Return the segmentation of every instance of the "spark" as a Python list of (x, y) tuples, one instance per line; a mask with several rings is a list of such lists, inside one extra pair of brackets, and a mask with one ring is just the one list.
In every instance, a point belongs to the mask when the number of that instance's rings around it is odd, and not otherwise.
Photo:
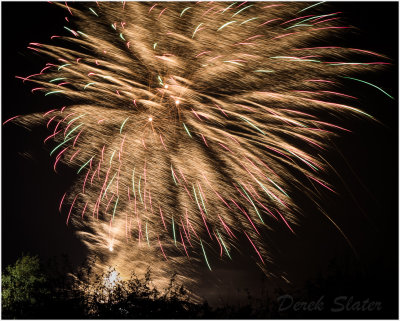
[(191, 139), (192, 137), (192, 136), (186, 125), (183, 123), (183, 125), (187, 133), (190, 137)]
[(305, 8), (299, 11), (298, 12), (298, 13), (302, 12), (311, 8), (319, 5), (324, 3), (325, 2), (327, 1), (322, 1), (317, 3), (316, 3)]
[[(373, 117), (351, 105), (357, 97), (334, 91), (345, 78), (372, 86), (393, 99), (387, 92), (373, 84), (356, 78), (358, 72), (384, 67), (385, 61), (358, 63), (350, 60), (352, 56), (384, 56), (362, 49), (337, 47), (327, 41), (337, 41), (322, 30), (334, 29), (341, 35), (343, 27), (333, 25), (340, 12), (317, 15), (296, 14), (317, 7), (322, 10), (322, 2), (305, 5), (301, 3), (270, 4), (239, 2), (230, 3), (216, 2), (205, 6), (204, 2), (181, 5), (167, 2), (162, 5), (133, 2), (126, 4), (102, 2), (99, 14), (87, 5), (85, 10), (75, 9), (74, 19), (81, 30), (77, 31), (64, 27), (70, 33), (48, 44), (30, 43), (41, 56), (55, 60), (57, 64), (47, 63), (39, 73), (16, 79), (37, 84), (32, 92), (43, 90), (44, 95), (58, 94), (69, 103), (61, 108), (52, 106), (49, 112), (12, 117), (2, 123), (12, 122), (30, 127), (42, 122), (50, 132), (43, 142), (51, 146), (50, 156), (56, 155), (53, 167), (65, 164), (78, 174), (75, 182), (61, 200), (59, 210), (68, 205), (67, 223), (79, 232), (92, 257), (113, 250), (113, 255), (103, 255), (99, 267), (116, 264), (124, 270), (150, 263), (156, 267), (159, 274), (176, 269), (184, 275), (195, 262), (204, 260), (208, 268), (216, 254), (234, 259), (235, 252), (244, 253), (242, 241), (244, 234), (258, 256), (252, 255), (263, 264), (269, 248), (268, 236), (276, 223), (294, 232), (302, 204), (296, 204), (296, 192), (313, 199), (335, 190), (324, 172), (323, 153), (332, 146), (330, 138), (337, 133), (348, 135), (351, 131), (331, 122), (331, 115)], [(298, 57), (291, 54), (301, 50), (314, 50)], [(329, 44), (323, 47), (311, 47), (316, 40)], [(83, 216), (89, 208), (93, 217)], [(317, 28), (313, 24), (323, 23), (324, 28)], [(334, 56), (340, 57), (341, 61), (331, 61)], [(143, 249), (141, 241), (148, 243)]]
[(89, 8), (90, 11), (98, 17), (98, 14), (91, 8)]
[(12, 117), (7, 120), (3, 122), (3, 125), (21, 116), (19, 115)]
[(91, 162), (94, 157), (93, 155), (92, 158), (89, 159), (86, 163), (81, 166), (77, 173), (79, 174), (80, 171), (85, 167), (86, 167), (86, 165), (90, 162)]
[(181, 18), (182, 16), (187, 10), (191, 9), (191, 7), (186, 7), (188, 8), (183, 9), (180, 15)]
[(227, 26), (231, 24), (237, 22), (235, 21), (232, 21), (228, 22), (221, 26), (217, 31), (219, 31), (226, 27)]
[(84, 86), (84, 90), (86, 90), (87, 87), (92, 85), (96, 83), (95, 82), (91, 82), (89, 83)]
[(196, 28), (194, 32), (193, 33), (192, 37), (193, 39), (196, 33), (199, 29), (202, 24), (203, 26), (203, 23), (200, 23)]
[[(124, 126), (130, 117), (127, 117), (122, 124), (120, 128), (120, 135), (122, 132), (122, 130)], [(150, 116), (149, 121), (151, 121), (150, 118), (151, 118)]]
[(45, 96), (52, 94), (65, 92), (61, 90), (58, 91), (52, 91), (45, 94)]
[(210, 271), (212, 271), (212, 270), (209, 264), (206, 254), (204, 247), (200, 238), (199, 242), (200, 240), (200, 245), (201, 245), (205, 260), (206, 263)]
[(359, 82), (364, 83), (373, 87), (379, 90), (385, 94), (387, 96), (392, 99), (394, 99), (394, 97), (390, 95), (382, 89), (379, 87), (371, 83), (367, 82), (366, 81), (346, 76), (347, 77), (342, 77), (344, 78), (354, 80)]
[(247, 6), (241, 9), (231, 16), (233, 17), (240, 13), (241, 12), (253, 6), (254, 5), (251, 5)]

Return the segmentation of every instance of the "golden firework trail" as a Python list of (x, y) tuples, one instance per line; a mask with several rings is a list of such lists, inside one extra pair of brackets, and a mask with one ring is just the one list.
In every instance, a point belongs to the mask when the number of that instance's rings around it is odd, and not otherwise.
[(65, 105), (42, 114), (20, 116), (11, 120), (27, 126), (40, 122), (48, 128), (49, 134), (44, 141), (54, 161), (54, 171), (61, 162), (77, 170), (76, 181), (72, 189), (62, 196), (59, 209), (67, 224), (73, 226), (94, 255), (100, 256), (101, 265), (117, 265), (121, 272), (144, 269), (150, 264), (160, 271), (190, 271), (195, 261), (213, 270), (212, 258), (219, 256), (228, 262), (238, 248), (248, 252), (267, 270), (271, 259), (264, 236), (278, 223), (294, 234), (301, 207), (292, 200), (298, 192), (315, 199), (320, 190), (334, 193), (334, 188), (324, 180), (326, 164), (321, 156), (329, 146), (329, 137), (349, 130), (340, 126), (341, 114), (373, 118), (357, 107), (357, 99), (340, 83), (354, 81), (392, 97), (382, 89), (362, 80), (362, 72), (381, 69), (388, 59), (368, 50), (335, 46), (317, 46), (327, 40), (337, 41), (352, 29), (340, 21), (340, 12), (328, 11), (330, 6), (320, 3), (282, 2), (200, 2), (100, 2), (56, 4), (65, 8), (67, 16), (63, 33), (51, 36), (48, 44), (30, 43), (29, 48), (49, 58), (49, 62), (37, 74), (18, 78), (38, 85), (31, 90), (36, 94), (65, 96)]

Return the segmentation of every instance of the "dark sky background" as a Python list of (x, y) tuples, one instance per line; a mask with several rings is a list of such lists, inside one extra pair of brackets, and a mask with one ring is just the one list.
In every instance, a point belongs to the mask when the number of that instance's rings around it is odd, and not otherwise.
[[(318, 290), (304, 294), (304, 299), (315, 299), (324, 294), (354, 296), (361, 300), (368, 299), (382, 301), (385, 313), (397, 311), (398, 267), (398, 84), (397, 76), (398, 38), (398, 4), (394, 2), (341, 2), (331, 4), (350, 24), (359, 28), (358, 32), (346, 39), (348, 47), (377, 51), (392, 58), (393, 67), (379, 74), (368, 74), (358, 77), (380, 86), (396, 98), (392, 100), (381, 92), (364, 84), (346, 81), (347, 91), (360, 98), (357, 106), (378, 119), (382, 124), (363, 119), (343, 119), (343, 126), (353, 130), (353, 134), (346, 134), (334, 140), (335, 148), (327, 153), (327, 158), (341, 177), (331, 173), (329, 180), (338, 191), (338, 195), (328, 194), (322, 196), (323, 207), (349, 238), (357, 252), (356, 256), (336, 228), (314, 208), (305, 208), (301, 226), (297, 227), (295, 236), (280, 230), (274, 231), (272, 246), (278, 267), (286, 272), (293, 285), (285, 286), (279, 282), (265, 280), (254, 264), (236, 255), (236, 263), (219, 267), (212, 273), (205, 271), (200, 288), (212, 300), (233, 301), (240, 296), (238, 289), (248, 288), (255, 293), (260, 291), (261, 286), (270, 289), (282, 288), (285, 293), (301, 292), (309, 282), (318, 284)], [(27, 130), (8, 122), (2, 129), (2, 267), (12, 263), (23, 253), (37, 254), (45, 260), (63, 254), (68, 255), (73, 266), (78, 264), (85, 258), (85, 250), (58, 211), (60, 198), (68, 188), (72, 178), (68, 169), (60, 167), (59, 174), (53, 173), (51, 160), (43, 145), (43, 140), (47, 135), (44, 129)], [(2, 122), (16, 115), (58, 108), (62, 104), (57, 97), (30, 93), (30, 87), (14, 76), (26, 76), (39, 71), (46, 61), (32, 51), (26, 48), (29, 42), (48, 42), (50, 36), (63, 32), (65, 12), (49, 3), (2, 3)]]

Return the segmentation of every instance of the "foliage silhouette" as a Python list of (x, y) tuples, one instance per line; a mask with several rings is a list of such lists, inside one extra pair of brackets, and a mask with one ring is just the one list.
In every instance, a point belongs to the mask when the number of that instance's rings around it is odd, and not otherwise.
[(15, 264), (6, 268), (4, 273), (2, 273), (2, 309), (13, 315), (15, 317), (23, 316), (27, 310), (43, 302), (42, 298), (49, 294), (46, 284), (47, 280), (46, 276), (42, 273), (39, 258), (36, 256), (25, 255), (18, 259)]
[[(158, 288), (154, 283), (150, 269), (141, 277), (133, 273), (127, 281), (122, 279), (115, 268), (111, 267), (101, 275), (93, 269), (95, 261), (88, 261), (81, 265), (74, 273), (68, 272), (68, 261), (65, 257), (60, 263), (54, 260), (45, 265), (41, 265), (38, 257), (26, 255), (17, 260), (15, 264), (7, 267), (2, 275), (2, 318), (45, 319), (81, 319), (85, 318), (102, 319), (178, 319), (182, 318), (189, 319), (215, 319), (238, 318), (242, 319), (291, 318), (323, 319), (328, 318), (396, 318), (398, 305), (398, 294), (392, 291), (375, 293), (368, 288), (377, 288), (371, 275), (357, 275), (343, 271), (333, 262), (329, 275), (321, 276), (311, 280), (301, 288), (276, 289), (274, 293), (265, 293), (259, 298), (248, 291), (246, 301), (235, 304), (229, 303), (219, 306), (211, 306), (176, 281), (176, 274), (172, 275), (169, 284), (163, 289)], [(330, 311), (330, 305), (338, 295), (354, 296), (357, 301), (367, 299), (382, 302), (382, 309), (371, 311), (345, 311), (334, 314)], [(290, 295), (294, 302), (302, 301), (306, 302), (317, 301), (322, 295), (326, 307), (321, 311), (289, 308), (282, 310), (278, 298), (283, 295)], [(380, 285), (384, 289), (388, 284)]]
[(23, 256), (12, 266), (7, 267), (2, 277), (2, 317), (6, 319), (11, 318), (106, 318), (176, 318), (201, 317), (204, 313), (203, 305), (194, 302), (193, 296), (186, 288), (177, 283), (175, 273), (171, 278), (168, 286), (164, 289), (158, 289), (153, 283), (150, 268), (143, 277), (139, 277), (133, 273), (128, 280), (122, 280), (115, 268), (110, 267), (105, 273), (99, 274), (93, 271), (94, 261), (89, 261), (84, 264), (74, 273), (65, 273), (66, 259), (61, 266), (54, 259), (45, 266), (40, 266), (39, 257)]

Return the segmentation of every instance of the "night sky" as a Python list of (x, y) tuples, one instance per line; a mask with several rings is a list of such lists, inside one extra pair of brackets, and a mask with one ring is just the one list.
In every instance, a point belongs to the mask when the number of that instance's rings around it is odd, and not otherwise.
[[(398, 86), (397, 74), (398, 40), (398, 4), (394, 2), (366, 2), (362, 3), (343, 2), (330, 4), (352, 25), (358, 28), (357, 33), (346, 38), (349, 47), (371, 50), (392, 57), (393, 66), (378, 74), (365, 74), (362, 78), (378, 85), (395, 97), (393, 101), (381, 92), (367, 85), (346, 81), (347, 90), (359, 99), (357, 107), (374, 116), (379, 122), (348, 117), (341, 120), (343, 127), (352, 129), (353, 133), (347, 133), (333, 139), (333, 149), (325, 154), (339, 176), (332, 171), (328, 179), (336, 189), (337, 195), (325, 193), (321, 198), (325, 210), (349, 238), (355, 249), (357, 256), (336, 228), (314, 208), (305, 202), (304, 214), (294, 236), (283, 229), (271, 233), (271, 247), (276, 258), (276, 268), (285, 272), (292, 285), (266, 279), (253, 263), (236, 255), (235, 263), (218, 267), (211, 273), (204, 271), (200, 287), (202, 294), (212, 302), (224, 301), (233, 302), (241, 296), (237, 290), (247, 288), (259, 295), (260, 283), (272, 291), (279, 287), (288, 293), (302, 289), (307, 283), (334, 279), (336, 288), (321, 282), (321, 287), (310, 300), (325, 294), (355, 296), (362, 300), (368, 298), (383, 302), (384, 312), (389, 314), (397, 311), (398, 261)], [(22, 253), (38, 254), (43, 260), (66, 254), (74, 267), (83, 261), (86, 251), (58, 211), (59, 201), (72, 182), (73, 176), (68, 168), (60, 166), (57, 175), (52, 168), (52, 161), (43, 142), (47, 132), (42, 128), (25, 129), (9, 123), (2, 127), (2, 268), (14, 262)], [(50, 36), (62, 32), (65, 13), (60, 9), (47, 3), (20, 3), (2, 2), (2, 122), (16, 115), (49, 110), (60, 106), (64, 102), (55, 96), (43, 97), (41, 93), (31, 94), (30, 87), (14, 76), (26, 76), (37, 72), (47, 62), (34, 52), (26, 48), (29, 42), (47, 42)]]

